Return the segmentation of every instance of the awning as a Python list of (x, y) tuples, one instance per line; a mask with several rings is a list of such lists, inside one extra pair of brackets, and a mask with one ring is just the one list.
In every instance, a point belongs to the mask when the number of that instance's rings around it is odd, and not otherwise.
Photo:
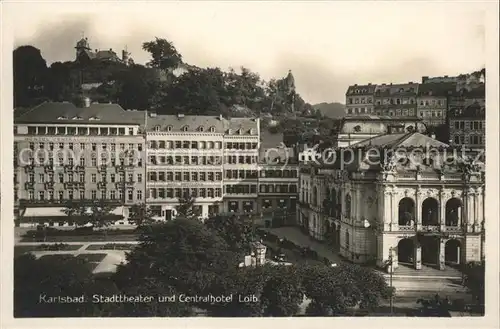
[[(23, 217), (59, 217), (68, 216), (64, 212), (65, 207), (37, 207), (35, 208), (26, 208), (25, 213), (24, 211)], [(123, 206), (120, 206), (111, 211), (110, 215), (124, 216), (124, 210), (125, 210)], [(87, 213), (91, 213), (91, 207), (87, 208)]]
[(62, 207), (39, 207), (35, 208), (26, 208), (25, 213), (24, 211), (23, 217), (59, 217), (68, 216), (63, 212), (64, 208)]

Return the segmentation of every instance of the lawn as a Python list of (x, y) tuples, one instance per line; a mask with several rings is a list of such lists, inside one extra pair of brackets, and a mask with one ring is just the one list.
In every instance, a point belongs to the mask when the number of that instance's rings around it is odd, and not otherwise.
[[(101, 234), (97, 234), (95, 235), (85, 235), (77, 236), (73, 235), (63, 236), (65, 235), (57, 236), (47, 236), (43, 242), (106, 242), (111, 241), (109, 242), (116, 241), (136, 241), (138, 237), (138, 234), (111, 235), (106, 236)], [(20, 242), (37, 242), (39, 239), (24, 236)]]
[[(45, 251), (49, 250), (47, 245), (38, 245), (36, 246), (14, 246), (14, 257), (20, 256), (20, 255), (36, 251)], [(83, 245), (62, 245), (64, 246), (59, 246), (58, 250), (65, 251), (69, 251), (76, 250), (80, 249)]]
[(102, 253), (98, 254), (80, 254), (75, 257), (85, 260), (88, 264), (89, 270), (92, 272), (96, 269), (98, 265), (102, 262), (107, 255), (108, 254)]
[(85, 249), (88, 250), (127, 250), (125, 251), (132, 250), (135, 246), (135, 244), (122, 244), (112, 243), (109, 243), (105, 244), (96, 244), (90, 245)]

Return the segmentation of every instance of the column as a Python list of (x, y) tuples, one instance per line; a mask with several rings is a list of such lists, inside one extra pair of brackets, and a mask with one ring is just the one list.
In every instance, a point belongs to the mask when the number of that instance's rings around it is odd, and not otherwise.
[(457, 265), (460, 265), (461, 263), (461, 255), (460, 253), (461, 249), (460, 251), (460, 246), (457, 246)]
[(482, 220), (481, 211), (481, 195), (480, 193), (476, 193), (474, 197), (474, 223), (474, 228), (475, 232), (480, 232), (481, 230), (481, 224)]
[(392, 193), (391, 204), (392, 215), (391, 224), (391, 231), (397, 230), (398, 228), (398, 205), (396, 201), (397, 195), (396, 191)]
[(421, 201), (421, 193), (418, 188), (417, 188), (415, 196), (416, 201), (415, 204), (415, 209), (416, 221), (417, 229), (419, 232), (422, 228), (422, 220)]
[(421, 270), (422, 266), (421, 255), (421, 245), (418, 240), (416, 236), (414, 239), (414, 266), (416, 270)]
[(474, 221), (473, 211), (474, 207), (473, 195), (472, 195), (471, 191), (467, 191), (466, 198), (467, 202), (466, 207), (466, 218), (465, 218), (467, 225), (467, 232), (472, 232), (473, 225)]
[(441, 191), (440, 194), (440, 198), (439, 203), (440, 201), (439, 214), (439, 218), (438, 216), (439, 221), (440, 231), (444, 231), (445, 230), (446, 220), (445, 222), (446, 216), (446, 205), (445, 198), (446, 196), (444, 191)]
[(388, 230), (390, 229), (391, 215), (391, 193), (386, 190), (382, 193), (384, 193), (384, 202), (383, 206), (384, 212), (384, 216), (383, 220), (384, 224), (384, 230)]
[(439, 241), (438, 260), (439, 271), (440, 270), (445, 270), (445, 243), (444, 239), (440, 238)]

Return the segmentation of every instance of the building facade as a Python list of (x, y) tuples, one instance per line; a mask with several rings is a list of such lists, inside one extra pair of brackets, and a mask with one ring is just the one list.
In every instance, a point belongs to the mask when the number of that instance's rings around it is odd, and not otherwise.
[[(307, 228), (311, 236), (322, 240), (333, 239), (338, 243), (341, 255), (351, 261), (359, 263), (373, 263), (380, 267), (385, 267), (392, 258), (392, 265), (386, 269), (396, 270), (401, 263), (420, 270), (423, 265), (444, 269), (447, 264), (459, 264), (471, 261), (480, 261), (484, 256), (484, 166), (480, 163), (473, 163), (452, 153), (454, 149), (436, 140), (418, 133), (382, 135), (356, 145), (355, 159), (347, 165), (318, 165), (301, 169), (300, 210), (301, 224)], [(389, 154), (378, 158), (368, 157), (368, 149), (378, 149), (380, 154)], [(407, 150), (395, 156), (390, 156), (396, 151)], [(430, 151), (412, 153), (416, 149)]]
[(438, 82), (436, 83), (424, 83), (419, 86), (417, 102), (417, 116), (429, 127), (434, 126), (434, 127), (446, 124), (446, 120), (448, 109), (448, 100), (456, 91), (456, 83), (450, 82)]
[(397, 118), (389, 116), (364, 116), (345, 117), (342, 121), (340, 130), (336, 138), (336, 147), (347, 147), (376, 136), (389, 133), (396, 132), (419, 131), (417, 132), (425, 133), (427, 129), (420, 118), (412, 117), (401, 117)]
[(463, 147), (470, 150), (477, 151), (485, 150), (486, 136), (486, 131), (485, 110), (484, 103), (474, 102), (466, 107), (464, 110), (454, 111), (450, 114), (449, 122), (450, 140), (451, 145), (457, 147)]
[(373, 84), (363, 85), (358, 85), (356, 84), (352, 86), (349, 86), (346, 95), (346, 115), (350, 116), (365, 115), (375, 114), (374, 109), (374, 93), (377, 86)]
[(298, 162), (293, 148), (279, 147), (274, 148), (261, 149), (259, 160), (259, 174), (258, 209), (264, 219), (271, 219), (274, 225), (292, 224), (296, 224), (296, 212), (298, 189)]
[[(145, 180), (145, 147), (141, 124), (143, 114), (135, 111), (126, 111), (114, 104), (93, 104), (87, 99), (81, 109), (70, 103), (44, 103), (34, 108), (15, 114), (14, 133), (14, 199), (22, 217), (33, 220), (38, 216), (43, 223), (43, 217), (63, 217), (61, 209), (68, 200), (81, 200), (90, 203), (100, 199), (116, 205), (115, 213), (127, 219), (129, 206), (145, 202), (144, 184)], [(58, 225), (50, 220), (49, 225)]]
[(382, 84), (376, 86), (374, 94), (374, 110), (376, 115), (396, 117), (416, 117), (417, 113), (417, 104), (416, 100), (418, 92), (419, 84), (417, 83), (410, 82), (406, 84)]

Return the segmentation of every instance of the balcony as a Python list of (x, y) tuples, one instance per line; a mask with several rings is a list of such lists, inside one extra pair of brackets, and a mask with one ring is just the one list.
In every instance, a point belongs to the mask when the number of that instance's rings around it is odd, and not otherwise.
[(34, 184), (36, 183), (32, 182), (26, 182), (25, 185), (25, 189), (34, 189)]
[(133, 186), (136, 182), (132, 180), (127, 181), (125, 182), (126, 186)]
[(44, 183), (45, 189), (53, 189), (54, 185), (54, 181), (49, 181)]
[(44, 169), (45, 173), (54, 172), (54, 165), (52, 164), (50, 165), (44, 165)]
[(64, 168), (64, 172), (67, 173), (73, 171), (74, 166), (72, 165), (64, 165), (63, 168)]
[(24, 167), (25, 171), (26, 172), (30, 172), (34, 171), (35, 166), (32, 164), (28, 165), (27, 165)]
[(106, 172), (108, 167), (105, 165), (101, 165), (98, 167), (98, 171), (101, 172)]
[(463, 227), (457, 226), (445, 226), (444, 230), (445, 232), (456, 233), (461, 233), (463, 231), (462, 228)]
[(101, 189), (105, 189), (106, 188), (106, 184), (108, 184), (104, 181), (99, 182), (97, 184), (97, 188), (101, 190)]
[(416, 230), (415, 226), (407, 225), (400, 225), (398, 226), (399, 230), (399, 231), (406, 232), (412, 232), (416, 231)]
[(79, 171), (83, 171), (85, 170), (85, 166), (81, 165), (77, 165), (75, 168), (75, 170)]

